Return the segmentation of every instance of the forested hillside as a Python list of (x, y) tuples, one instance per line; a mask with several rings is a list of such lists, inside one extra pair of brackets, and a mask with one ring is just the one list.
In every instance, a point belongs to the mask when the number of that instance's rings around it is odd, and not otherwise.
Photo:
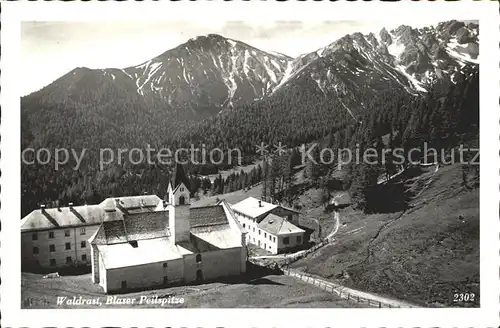
[[(99, 166), (99, 150), (104, 148), (121, 149), (166, 147), (173, 151), (181, 147), (198, 147), (242, 150), (244, 165), (258, 158), (255, 147), (262, 142), (269, 145), (281, 143), (293, 151), (294, 159), (285, 161), (288, 172), (298, 163), (297, 146), (314, 142), (330, 148), (382, 147), (381, 139), (389, 135), (386, 147), (421, 147), (424, 141), (437, 148), (453, 147), (477, 139), (479, 110), (478, 103), (477, 25), (451, 21), (434, 28), (414, 29), (407, 27), (366, 35), (358, 33), (342, 38), (319, 50), (292, 60), (286, 56), (266, 53), (248, 45), (215, 35), (194, 39), (143, 64), (126, 69), (93, 70), (85, 68), (77, 68), (41, 90), (23, 98), (21, 102), (22, 148), (69, 148), (79, 152), (86, 148), (84, 160), (78, 170), (73, 170), (74, 160), (55, 171), (53, 164), (22, 165), (22, 213), (26, 214), (43, 203), (95, 203), (107, 197), (148, 193), (164, 194), (169, 175), (169, 165), (130, 164), (125, 157), (122, 164), (109, 164), (102, 171)], [(228, 163), (217, 164), (188, 165), (193, 185), (215, 194), (244, 188), (268, 178), (267, 171), (260, 167), (248, 173), (233, 174), (223, 181), (210, 182), (202, 177), (228, 167)], [(349, 184), (361, 207), (370, 193), (365, 192), (383, 172), (392, 173), (397, 169), (390, 161), (382, 167), (362, 165), (349, 166)], [(332, 170), (333, 165), (311, 170), (318, 180)], [(219, 86), (215, 92), (217, 100), (205, 97), (212, 79)]]

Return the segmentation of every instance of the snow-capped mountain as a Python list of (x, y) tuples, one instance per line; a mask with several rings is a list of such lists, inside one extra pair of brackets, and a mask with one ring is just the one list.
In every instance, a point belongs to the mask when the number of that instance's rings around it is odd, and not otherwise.
[(311, 53), (302, 55), (290, 62), (287, 68), (283, 79), (273, 92), (276, 92), (293, 84), (307, 84), (306, 80), (313, 81), (322, 92), (339, 92), (354, 91), (362, 86), (369, 86), (376, 89), (397, 86), (415, 94), (426, 92), (429, 86), (437, 79), (448, 79), (454, 83), (459, 74), (465, 74), (468, 69), (473, 69), (478, 62), (478, 25), (473, 23), (466, 24), (463, 22), (452, 21), (439, 24), (435, 27), (414, 28), (403, 25), (390, 31), (383, 29), (378, 33), (370, 33), (365, 35), (358, 33), (347, 35), (325, 47)]
[(277, 53), (268, 53), (241, 42), (213, 34), (192, 38), (183, 44), (139, 65), (121, 69), (99, 69), (77, 68), (37, 93), (43, 95), (47, 92), (59, 94), (62, 98), (68, 96), (74, 100), (94, 99), (99, 97), (90, 93), (101, 94), (109, 93), (116, 94), (120, 90), (128, 95), (125, 97), (142, 98), (140, 102), (182, 113), (180, 118), (199, 119), (217, 113), (221, 110), (264, 97), (282, 80), (287, 65), (291, 58)]
[(194, 106), (198, 104), (207, 105), (229, 106), (263, 97), (273, 89), (283, 77), (287, 64), (292, 59), (284, 55), (267, 53), (244, 43), (214, 34), (192, 38), (187, 42), (153, 59), (134, 67), (127, 68), (123, 71), (135, 82), (138, 93), (142, 95), (155, 94), (166, 100), (170, 106), (184, 106), (188, 103)]
[(139, 65), (121, 69), (99, 69), (77, 68), (41, 90), (26, 97), (28, 103), (49, 106), (54, 103), (81, 108), (106, 106), (106, 110), (100, 109), (101, 113), (113, 111), (113, 107), (133, 106), (152, 112), (166, 112), (169, 121), (198, 120), (217, 114), (223, 110), (279, 94), (287, 95), (296, 88), (337, 98), (353, 117), (363, 108), (363, 98), (369, 93), (396, 87), (415, 95), (424, 94), (436, 80), (446, 80), (454, 83), (462, 77), (477, 69), (479, 33), (478, 24), (453, 21), (441, 23), (434, 27), (414, 28), (403, 25), (389, 31), (384, 28), (378, 33), (347, 35), (316, 51), (293, 58), (274, 52), (265, 52), (242, 42), (214, 34), (192, 38), (183, 44)]

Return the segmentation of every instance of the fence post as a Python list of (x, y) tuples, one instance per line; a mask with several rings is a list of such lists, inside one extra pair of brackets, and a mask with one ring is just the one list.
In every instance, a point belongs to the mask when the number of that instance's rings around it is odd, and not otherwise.
[(350, 300), (350, 295), (351, 294), (347, 293), (347, 300)]
[(360, 301), (360, 298), (358, 294), (357, 299), (357, 303), (361, 302)]
[(380, 300), (378, 305), (380, 305), (377, 307), (381, 308), (381, 303)]

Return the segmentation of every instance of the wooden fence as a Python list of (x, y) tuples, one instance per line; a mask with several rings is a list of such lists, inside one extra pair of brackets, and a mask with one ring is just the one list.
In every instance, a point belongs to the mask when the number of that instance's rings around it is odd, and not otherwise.
[[(385, 302), (379, 300), (374, 297), (373, 299), (361, 297), (358, 295), (354, 295), (346, 290), (341, 286), (329, 281), (323, 280), (308, 274), (289, 269), (282, 269), (283, 273), (301, 280), (305, 282), (313, 285), (319, 288), (329, 292), (337, 294), (341, 298), (346, 299), (353, 302), (364, 304), (368, 306), (382, 308), (387, 308), (402, 307)], [(413, 307), (408, 305), (407, 307)]]

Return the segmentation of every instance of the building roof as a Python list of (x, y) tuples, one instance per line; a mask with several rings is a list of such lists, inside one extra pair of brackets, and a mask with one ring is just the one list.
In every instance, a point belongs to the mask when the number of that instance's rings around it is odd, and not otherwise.
[(28, 231), (51, 229), (74, 226), (91, 225), (99, 224), (105, 220), (106, 218), (105, 212), (101, 206), (97, 205), (85, 205), (81, 206), (64, 207), (56, 208), (50, 208), (33, 210), (33, 211), (21, 220), (21, 232)]
[(283, 235), (295, 233), (305, 232), (304, 230), (296, 226), (288, 221), (284, 218), (273, 214), (268, 214), (258, 225), (259, 229), (261, 229), (273, 235)]
[(194, 227), (212, 225), (229, 224), (226, 214), (222, 205), (213, 205), (209, 206), (190, 208), (190, 214), (189, 218), (190, 222), (190, 226), (193, 228)]
[(338, 193), (332, 197), (329, 203), (329, 205), (340, 206), (347, 206), (351, 204), (352, 203), (351, 198), (348, 192), (347, 191), (345, 192)]
[(109, 244), (123, 243), (131, 241), (168, 237), (170, 234), (168, 227), (168, 223), (169, 215), (168, 211), (157, 211), (159, 212), (138, 213), (134, 214), (124, 215), (123, 220), (105, 221), (94, 235), (89, 239), (89, 243), (102, 244)]
[[(256, 218), (270, 211), (279, 206), (277, 205), (261, 201), (253, 197), (249, 197), (233, 205), (232, 209), (238, 212), (253, 218)], [(259, 204), (260, 201), (260, 206)]]
[(195, 235), (190, 234), (190, 241), (184, 241), (177, 243), (179, 251), (183, 254), (189, 254), (200, 253), (219, 250), (219, 248), (202, 239)]
[(157, 195), (140, 195), (138, 196), (112, 197), (104, 200), (101, 205), (104, 209), (109, 210), (114, 208), (119, 210), (125, 213), (136, 213), (153, 211), (161, 200)]
[(106, 269), (110, 269), (134, 266), (152, 263), (163, 262), (176, 259), (182, 259), (181, 253), (168, 237), (164, 237), (162, 238), (156, 238), (152, 239), (138, 240), (136, 246), (129, 243), (123, 243), (108, 245), (97, 245), (99, 251)]
[(242, 239), (241, 234), (232, 229), (229, 225), (219, 225), (215, 226), (203, 227), (198, 227), (191, 230), (191, 234), (203, 240), (219, 249), (224, 249), (238, 247), (242, 247)]

